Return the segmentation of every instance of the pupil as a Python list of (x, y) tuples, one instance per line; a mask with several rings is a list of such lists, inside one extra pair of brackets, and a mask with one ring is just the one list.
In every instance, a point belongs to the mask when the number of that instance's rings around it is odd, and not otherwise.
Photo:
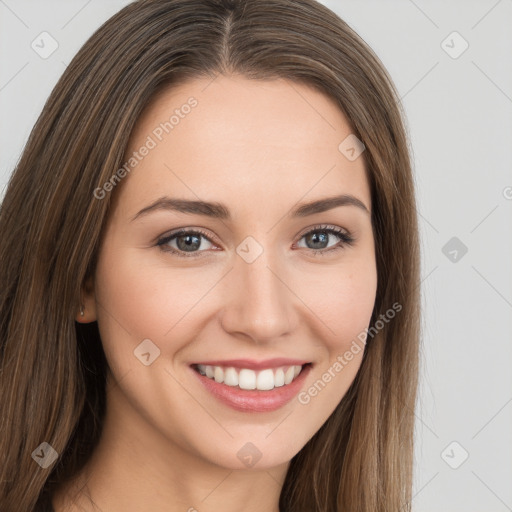
[(309, 236), (313, 238), (313, 242), (316, 243), (318, 242), (320, 237), (324, 239), (320, 242), (327, 242), (327, 237), (326, 233), (322, 232), (323, 233), (315, 233)]
[[(193, 239), (199, 240), (199, 237), (195, 235), (183, 235), (183, 236), (177, 238), (178, 246), (181, 250), (189, 251), (190, 248), (195, 249), (199, 248), (200, 244), (200, 240), (198, 244), (196, 241), (196, 247), (194, 247), (194, 243), (190, 240)], [(185, 239), (185, 243), (179, 243), (184, 239)]]

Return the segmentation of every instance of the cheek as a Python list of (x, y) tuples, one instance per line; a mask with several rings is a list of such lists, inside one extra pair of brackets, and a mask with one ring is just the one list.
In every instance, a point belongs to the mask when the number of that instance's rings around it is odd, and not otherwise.
[(368, 257), (360, 257), (348, 260), (334, 272), (325, 272), (326, 279), (320, 280), (317, 274), (315, 279), (302, 280), (301, 288), (303, 301), (311, 313), (306, 313), (305, 307), (302, 314), (317, 318), (315, 322), (311, 321), (309, 325), (314, 326), (314, 331), (310, 334), (323, 354), (314, 374), (310, 376), (302, 394), (298, 396), (298, 402), (307, 408), (312, 428), (317, 428), (333, 411), (345, 394), (355, 377), (360, 367), (364, 353), (366, 332), (373, 312), (377, 288), (377, 273), (375, 261), (370, 251)]
[(124, 248), (118, 251), (106, 248), (98, 264), (96, 275), (96, 299), (100, 306), (98, 310), (98, 322), (104, 344), (112, 344), (114, 340), (131, 339), (133, 343), (138, 343), (147, 338), (160, 342), (173, 328), (187, 312), (198, 298), (198, 286), (189, 281), (194, 274), (183, 270), (172, 272), (162, 263), (150, 263), (142, 257), (141, 249)]
[(304, 273), (297, 280), (295, 284), (295, 290), (300, 290), (300, 295), (306, 306), (302, 313), (306, 314), (306, 308), (312, 312), (308, 315), (316, 315), (316, 323), (310, 322), (319, 330), (315, 334), (317, 339), (321, 339), (330, 356), (335, 357), (340, 351), (344, 351), (354, 338), (367, 328), (370, 321), (374, 306), (377, 288), (377, 273), (376, 264), (372, 251), (368, 250), (364, 252), (353, 253), (338, 265), (330, 268), (324, 267), (314, 273)]
[(333, 283), (333, 285), (321, 300), (324, 301), (325, 321), (332, 336), (326, 336), (330, 350), (344, 350), (347, 343), (357, 336), (368, 326), (374, 306), (377, 282), (376, 273), (372, 270), (368, 270), (364, 273), (352, 273), (347, 276), (343, 276), (338, 283)]
[(323, 322), (317, 322), (318, 331), (313, 334), (325, 355), (316, 366), (315, 371), (310, 374), (303, 388), (297, 397), (297, 404), (303, 427), (302, 444), (306, 442), (324, 423), (337, 407), (357, 375), (363, 358), (365, 346), (365, 333), (370, 321), (374, 305), (377, 282), (376, 273), (373, 266), (365, 268), (365, 273), (341, 274), (339, 283), (334, 282), (327, 291), (323, 288), (313, 295), (309, 295), (312, 304), (316, 302), (315, 311)]

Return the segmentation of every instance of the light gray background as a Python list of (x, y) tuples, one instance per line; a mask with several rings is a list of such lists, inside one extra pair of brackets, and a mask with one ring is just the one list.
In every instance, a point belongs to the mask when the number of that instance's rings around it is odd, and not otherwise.
[[(417, 412), (415, 486), (413, 508), (416, 512), (512, 512), (512, 271), (512, 0), (444, 1), (397, 0), (393, 1), (323, 0), (324, 4), (334, 10), (368, 42), (388, 69), (397, 86), (405, 108), (413, 152), (422, 243), (423, 337), (421, 388)], [(78, 49), (99, 25), (129, 2), (120, 0), (58, 1), (0, 0), (0, 195), (50, 91)], [(43, 30), (58, 41), (59, 48), (47, 59), (42, 59), (30, 45)], [(445, 49), (456, 55), (463, 47), (463, 41), (448, 35), (456, 30), (470, 47), (455, 59)], [(458, 246), (443, 248), (452, 237), (456, 237)], [(462, 256), (461, 243), (468, 249)]]

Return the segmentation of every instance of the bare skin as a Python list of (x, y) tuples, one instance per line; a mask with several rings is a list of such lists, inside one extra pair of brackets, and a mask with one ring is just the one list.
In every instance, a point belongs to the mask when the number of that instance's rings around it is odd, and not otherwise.
[[(203, 386), (189, 364), (199, 361), (245, 358), (259, 361), (276, 357), (300, 358), (314, 363), (301, 389), (306, 392), (336, 361), (369, 324), (378, 286), (371, 218), (371, 198), (363, 157), (350, 161), (337, 148), (352, 131), (345, 117), (328, 97), (308, 87), (282, 80), (257, 81), (238, 76), (218, 76), (215, 80), (199, 79), (166, 91), (154, 101), (139, 120), (130, 141), (128, 157), (151, 137), (158, 143), (115, 188), (112, 208), (91, 289), (84, 297), (85, 316), (76, 315), (79, 322), (97, 321), (110, 370), (107, 397), (107, 415), (100, 444), (86, 467), (73, 484), (61, 487), (52, 500), (56, 512), (81, 510), (179, 512), (279, 512), (278, 501), (290, 460), (324, 424), (348, 389), (361, 364), (362, 349), (306, 404), (296, 398), (272, 412), (240, 412), (215, 399)], [(162, 196), (223, 203), (231, 212), (231, 220), (161, 209), (131, 219)], [(290, 213), (298, 204), (341, 194), (351, 194), (365, 206), (343, 205), (305, 217), (292, 217)], [(202, 229), (208, 237), (199, 236), (190, 258), (172, 253), (183, 247), (176, 238), (159, 246), (156, 242), (179, 228)], [(158, 141), (153, 131), (192, 96), (198, 103), (166, 134)], [(147, 338), (161, 351), (151, 364), (145, 366), (133, 351)], [(348, 246), (337, 234), (324, 234), (324, 241), (305, 235), (318, 225), (338, 228), (356, 240)], [(236, 455), (248, 441), (257, 447), (262, 458), (251, 468)], [(241, 245), (254, 252), (258, 246), (264, 251), (250, 264), (236, 250)], [(252, 237), (258, 245), (244, 246), (247, 237)]]

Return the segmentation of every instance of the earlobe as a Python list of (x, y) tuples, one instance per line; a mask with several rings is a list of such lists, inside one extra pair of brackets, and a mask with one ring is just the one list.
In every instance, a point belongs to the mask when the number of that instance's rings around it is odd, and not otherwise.
[(79, 310), (74, 319), (79, 323), (88, 323), (92, 322), (96, 320), (96, 309), (94, 289), (93, 279), (89, 277), (85, 282), (82, 289), (82, 294), (80, 299)]

